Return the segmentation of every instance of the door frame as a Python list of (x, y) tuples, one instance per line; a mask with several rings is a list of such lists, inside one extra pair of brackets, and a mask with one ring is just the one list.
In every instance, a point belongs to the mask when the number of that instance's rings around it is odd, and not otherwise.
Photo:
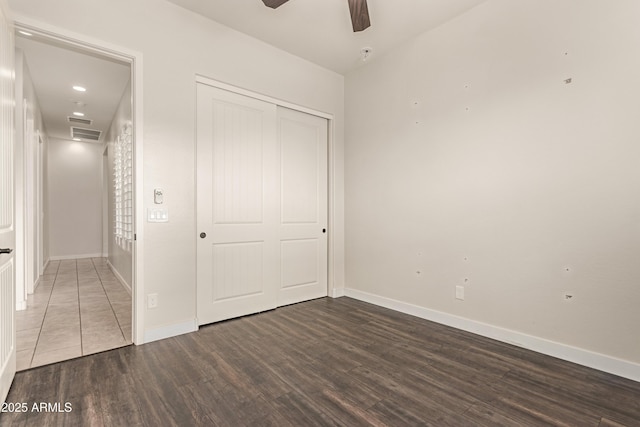
[(144, 344), (144, 270), (143, 266), (144, 244), (144, 220), (143, 209), (144, 203), (143, 188), (143, 53), (47, 24), (19, 15), (14, 14), (14, 29), (27, 31), (33, 34), (69, 48), (73, 48), (91, 54), (96, 54), (129, 63), (131, 70), (132, 102), (132, 122), (133, 132), (134, 180), (133, 184), (134, 190), (133, 208), (134, 222), (134, 244), (132, 248), (132, 340), (135, 345)]
[[(44, 272), (45, 263), (44, 254), (44, 182), (44, 176), (43, 172), (44, 168), (43, 159), (44, 141), (40, 130), (36, 130), (36, 135), (36, 177), (36, 205), (35, 209), (36, 227), (35, 225), (37, 253), (36, 254), (36, 266), (37, 278), (41, 277)], [(36, 283), (34, 283), (34, 288), (35, 290)]]
[[(197, 92), (197, 85), (202, 84), (229, 91), (241, 95), (256, 99), (280, 106), (326, 119), (328, 123), (328, 127), (327, 131), (328, 139), (327, 144), (328, 148), (327, 157), (327, 175), (328, 179), (327, 186), (328, 190), (327, 199), (328, 220), (327, 229), (328, 233), (327, 250), (327, 296), (334, 297), (340, 296), (340, 290), (336, 287), (335, 272), (335, 226), (335, 178), (335, 119), (334, 114), (307, 107), (291, 102), (283, 100), (223, 82), (200, 74), (195, 74), (195, 80), (194, 93)], [(197, 200), (196, 198), (194, 209), (194, 220), (197, 225)], [(194, 157), (194, 165), (197, 171), (197, 157)]]

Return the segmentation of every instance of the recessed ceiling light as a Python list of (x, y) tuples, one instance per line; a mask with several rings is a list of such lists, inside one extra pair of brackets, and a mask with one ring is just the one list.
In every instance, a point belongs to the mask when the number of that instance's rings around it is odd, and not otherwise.
[(81, 86), (73, 86), (73, 89), (79, 92), (86, 92), (86, 88), (85, 88)]
[(73, 115), (80, 117), (84, 117), (85, 114), (81, 112), (73, 112)]
[(19, 30), (18, 32), (23, 35), (26, 36), (32, 36), (33, 34), (29, 32), (23, 30)]

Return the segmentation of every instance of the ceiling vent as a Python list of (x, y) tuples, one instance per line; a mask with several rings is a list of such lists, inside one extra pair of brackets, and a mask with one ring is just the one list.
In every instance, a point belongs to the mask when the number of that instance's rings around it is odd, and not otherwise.
[(79, 118), (77, 117), (70, 116), (67, 118), (69, 123), (75, 124), (79, 124), (89, 126), (92, 124), (92, 120), (88, 119)]
[(79, 138), (83, 140), (96, 141), (100, 141), (101, 131), (74, 127), (71, 127), (71, 134), (72, 138)]

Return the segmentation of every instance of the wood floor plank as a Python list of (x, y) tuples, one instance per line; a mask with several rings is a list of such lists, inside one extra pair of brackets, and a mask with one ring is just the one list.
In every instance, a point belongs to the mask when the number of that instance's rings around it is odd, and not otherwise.
[(139, 346), (131, 346), (18, 373), (8, 396), (7, 402), (69, 402), (74, 406), (71, 412), (0, 413), (0, 426), (85, 425), (108, 426), (421, 426), (525, 426), (550, 425), (620, 427), (640, 426), (640, 383), (615, 376), (349, 298), (323, 298), (203, 327), (197, 332)]
[(420, 426), (428, 426), (433, 425), (428, 423), (418, 415), (412, 413), (400, 404), (389, 399), (383, 399), (371, 407), (366, 410), (386, 425)]
[(318, 402), (307, 395), (297, 392), (291, 392), (280, 397), (271, 403), (277, 412), (297, 426), (323, 426), (335, 427), (345, 425), (341, 422), (337, 421), (325, 412)]
[(598, 426), (599, 427), (625, 427), (625, 425), (612, 420), (610, 420), (606, 418), (602, 418)]
[(483, 402), (479, 402), (470, 407), (463, 415), (464, 417), (469, 419), (469, 423), (476, 423), (474, 424), (490, 427), (519, 427), (523, 425), (523, 422), (508, 416), (503, 412), (490, 405)]

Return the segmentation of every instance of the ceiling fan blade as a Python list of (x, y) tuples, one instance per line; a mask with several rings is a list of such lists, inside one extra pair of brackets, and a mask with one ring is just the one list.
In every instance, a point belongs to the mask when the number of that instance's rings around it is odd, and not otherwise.
[(353, 31), (356, 32), (363, 31), (371, 25), (369, 15), (367, 4), (367, 0), (348, 0), (350, 11), (352, 23)]
[(275, 9), (277, 8), (288, 1), (289, 0), (262, 0), (264, 4), (268, 7)]

